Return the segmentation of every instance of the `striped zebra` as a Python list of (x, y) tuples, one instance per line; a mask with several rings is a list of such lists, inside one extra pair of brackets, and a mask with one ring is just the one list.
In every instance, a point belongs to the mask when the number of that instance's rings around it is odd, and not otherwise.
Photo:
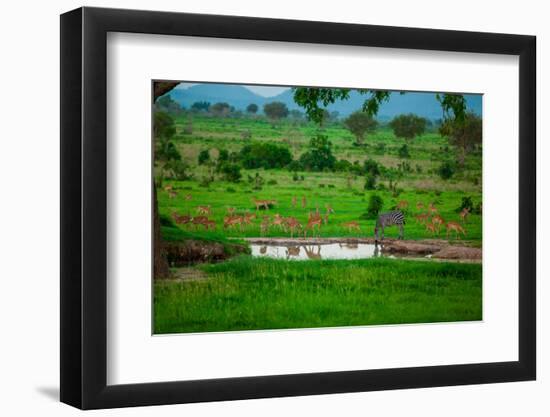
[(400, 211), (392, 211), (388, 212), (379, 214), (376, 224), (375, 229), (375, 241), (379, 241), (379, 229), (381, 229), (381, 241), (384, 237), (384, 228), (390, 226), (395, 225), (399, 226), (400, 231), (398, 239), (403, 239), (403, 235), (405, 220), (404, 214)]

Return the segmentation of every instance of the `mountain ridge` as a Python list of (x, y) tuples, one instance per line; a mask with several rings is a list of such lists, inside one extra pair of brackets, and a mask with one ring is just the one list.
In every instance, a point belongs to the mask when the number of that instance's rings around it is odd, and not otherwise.
[[(190, 108), (195, 101), (207, 101), (213, 104), (217, 102), (226, 102), (237, 109), (244, 111), (249, 104), (253, 103), (257, 104), (261, 110), (266, 103), (277, 101), (285, 103), (290, 110), (295, 109), (303, 111), (304, 110), (293, 101), (293, 92), (289, 89), (275, 96), (269, 97), (261, 96), (241, 85), (227, 84), (203, 84), (197, 84), (186, 89), (174, 89), (168, 94), (174, 100), (186, 108)], [(440, 103), (436, 100), (436, 93), (428, 92), (407, 92), (403, 94), (396, 92), (392, 92), (389, 101), (381, 104), (377, 118), (382, 119), (390, 119), (400, 114), (411, 113), (433, 120), (443, 117)], [(356, 91), (352, 91), (348, 100), (340, 100), (328, 106), (328, 111), (338, 111), (342, 118), (361, 108), (366, 96), (360, 94)], [(482, 94), (465, 94), (468, 110), (478, 115), (482, 115)]]

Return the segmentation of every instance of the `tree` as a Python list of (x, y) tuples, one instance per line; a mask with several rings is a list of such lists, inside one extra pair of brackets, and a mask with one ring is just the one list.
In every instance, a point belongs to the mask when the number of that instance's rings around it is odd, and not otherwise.
[(208, 149), (204, 149), (200, 151), (198, 157), (198, 163), (199, 165), (203, 165), (209, 162), (210, 160), (210, 154)]
[(167, 113), (177, 115), (181, 113), (183, 109), (180, 104), (173, 100), (170, 95), (166, 94), (158, 99), (155, 104), (156, 109)]
[(264, 112), (269, 118), (273, 120), (278, 120), (287, 117), (289, 113), (287, 106), (281, 102), (276, 101), (265, 104), (263, 108)]
[(356, 143), (360, 145), (364, 144), (364, 138), (366, 134), (375, 130), (377, 126), (377, 121), (368, 114), (364, 112), (360, 111), (356, 111), (344, 120), (344, 124), (347, 129), (356, 137)]
[[(349, 99), (352, 89), (332, 88), (319, 88), (297, 87), (293, 88), (294, 94), (294, 101), (300, 106), (304, 108), (308, 118), (316, 123), (321, 123), (322, 119), (322, 110), (321, 106), (325, 107), (336, 102), (336, 100), (345, 100)], [(458, 94), (437, 94), (436, 97), (442, 107), (445, 119), (462, 119), (466, 112), (466, 102), (463, 96)], [(391, 91), (381, 90), (373, 90), (355, 89), (359, 94), (367, 96), (362, 107), (362, 111), (373, 117), (377, 114), (381, 104), (389, 100)], [(407, 94), (403, 92), (399, 94)]]
[(399, 158), (403, 159), (407, 159), (411, 157), (410, 156), (409, 150), (407, 144), (404, 144), (399, 148), (398, 153)]
[(240, 160), (245, 168), (250, 169), (263, 168), (267, 169), (280, 168), (287, 166), (292, 160), (292, 156), (290, 150), (285, 146), (267, 142), (254, 142), (243, 147), (239, 154)]
[[(158, 211), (158, 202), (155, 183), (153, 180), (153, 236), (154, 240), (153, 247), (153, 273), (154, 279), (166, 278), (170, 276), (170, 272), (163, 240), (162, 241), (160, 219)], [(180, 82), (155, 82), (153, 88), (153, 105), (158, 98), (167, 93), (177, 86)], [(158, 128), (155, 123), (154, 128), (154, 139), (157, 140)], [(153, 121), (157, 121), (156, 117)]]
[(227, 116), (231, 111), (231, 107), (228, 103), (224, 102), (219, 102), (209, 107), (210, 112), (217, 116)]
[(325, 135), (318, 134), (310, 140), (309, 150), (300, 156), (300, 163), (305, 170), (314, 171), (322, 171), (328, 169), (333, 170), (336, 160), (336, 159), (332, 153), (332, 144)]
[(258, 110), (258, 105), (253, 103), (252, 103), (248, 105), (246, 109), (247, 112), (252, 114), (256, 114)]
[(210, 107), (210, 102), (204, 101), (200, 101), (198, 102), (194, 102), (191, 107), (191, 110), (198, 111), (209, 111)]
[(220, 168), (220, 171), (223, 175), (225, 180), (231, 182), (239, 182), (242, 176), (239, 165), (230, 163), (223, 163)]
[(472, 113), (466, 113), (463, 119), (447, 119), (440, 127), (440, 133), (448, 138), (451, 145), (455, 146), (458, 152), (458, 162), (461, 168), (464, 168), (466, 155), (472, 151), (478, 145), (482, 144), (482, 121), (480, 117)]
[(426, 129), (427, 121), (426, 119), (413, 114), (404, 114), (396, 117), (390, 122), (390, 126), (392, 129), (396, 137), (404, 138), (409, 140), (424, 133)]
[(162, 111), (155, 111), (154, 116), (154, 120), (153, 133), (155, 140), (166, 140), (170, 139), (174, 136), (176, 132), (174, 119), (167, 113)]

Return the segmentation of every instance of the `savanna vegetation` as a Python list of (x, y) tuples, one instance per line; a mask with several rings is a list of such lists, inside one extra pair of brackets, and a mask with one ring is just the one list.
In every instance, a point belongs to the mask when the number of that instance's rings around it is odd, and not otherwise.
[[(262, 106), (251, 103), (241, 111), (226, 103), (196, 102), (186, 110), (164, 94), (154, 104), (155, 181), (159, 242), (182, 243), (196, 241), (220, 244), (232, 259), (222, 262), (190, 265), (192, 279), (155, 281), (155, 333), (312, 327), (448, 321), (481, 319), (481, 264), (385, 259), (291, 261), (255, 258), (235, 249), (235, 245), (247, 246), (243, 238), (307, 236), (353, 238), (372, 237), (378, 213), (400, 209), (406, 217), (405, 240), (443, 239), (474, 247), (482, 246), (482, 157), (480, 117), (467, 111), (460, 96), (441, 95), (442, 120), (429, 120), (407, 113), (388, 121), (376, 120), (377, 109), (387, 98), (383, 91), (366, 94), (364, 107), (345, 117), (326, 111), (323, 106), (347, 97), (344, 90), (296, 88), (293, 97), (301, 110), (289, 110), (284, 103), (272, 102)], [(397, 237), (397, 230), (388, 229), (386, 236)], [(178, 276), (178, 270), (172, 270), (172, 277)]]

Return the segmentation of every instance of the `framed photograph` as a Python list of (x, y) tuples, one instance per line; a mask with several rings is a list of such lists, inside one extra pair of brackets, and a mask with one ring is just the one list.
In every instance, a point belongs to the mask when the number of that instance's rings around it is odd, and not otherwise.
[(82, 409), (182, 403), (533, 380), (536, 376), (535, 37), (530, 36), (241, 17), (93, 8), (81, 8), (61, 15), (61, 401)]

